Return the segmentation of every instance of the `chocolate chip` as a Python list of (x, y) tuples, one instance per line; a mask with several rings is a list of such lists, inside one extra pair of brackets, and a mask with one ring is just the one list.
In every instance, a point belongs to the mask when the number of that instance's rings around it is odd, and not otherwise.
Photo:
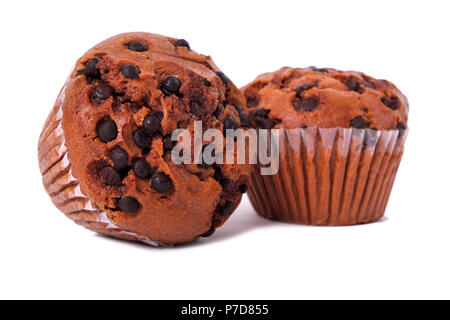
[(133, 165), (133, 170), (136, 176), (141, 179), (145, 179), (149, 177), (150, 171), (151, 171), (150, 166), (145, 160), (146, 159), (139, 159), (135, 161)]
[(117, 138), (118, 133), (116, 123), (111, 119), (103, 119), (98, 122), (97, 127), (97, 133), (99, 137), (102, 142), (106, 143), (113, 140)]
[(162, 121), (164, 117), (164, 113), (160, 111), (152, 111), (151, 110), (150, 115), (157, 117), (160, 121)]
[(213, 177), (216, 181), (220, 182), (221, 181), (223, 176), (222, 175), (221, 169), (220, 167), (216, 167), (214, 172)]
[(227, 189), (227, 185), (228, 187), (231, 183), (233, 181), (227, 178), (222, 178), (221, 180), (220, 178), (219, 184), (223, 187), (221, 188)]
[(217, 77), (218, 76), (225, 86), (228, 85), (228, 81), (229, 81), (226, 75), (222, 72), (216, 72)]
[(208, 79), (204, 78), (202, 80), (205, 86), (210, 87), (211, 85), (211, 83)]
[(99, 70), (96, 67), (99, 61), (99, 59), (95, 58), (91, 59), (85, 64), (85, 66), (84, 73), (87, 78), (96, 79), (100, 79), (101, 75)]
[(234, 109), (239, 113), (243, 112), (244, 111), (243, 108), (242, 108), (239, 106), (233, 106)]
[(212, 225), (211, 228), (206, 232), (199, 236), (202, 237), (210, 237), (213, 233), (214, 235), (215, 229)]
[(167, 135), (163, 138), (163, 147), (165, 151), (166, 152), (170, 152), (173, 148), (175, 146), (175, 142), (171, 140), (171, 134)]
[(99, 173), (101, 180), (105, 185), (110, 186), (119, 186), (121, 183), (121, 178), (119, 174), (114, 168), (110, 167), (104, 167)]
[(223, 122), (223, 126), (224, 130), (230, 129), (234, 129), (234, 130), (239, 128), (238, 124), (237, 123), (231, 116), (227, 116), (224, 120)]
[(241, 126), (246, 127), (250, 126), (249, 125), (248, 117), (246, 113), (244, 112), (240, 112), (239, 115), (240, 120), (241, 124)]
[(227, 217), (231, 215), (233, 213), (234, 209), (234, 204), (230, 201), (227, 200), (224, 205), (220, 207), (219, 212), (221, 216)]
[(118, 204), (120, 210), (126, 213), (133, 213), (137, 212), (140, 207), (139, 201), (132, 197), (126, 197), (120, 199)]
[(239, 187), (239, 192), (242, 194), (246, 193), (248, 190), (248, 186), (245, 184), (241, 184)]
[(90, 99), (92, 103), (96, 104), (100, 104), (104, 101), (106, 100), (113, 95), (114, 89), (110, 86), (108, 84), (102, 83), (96, 86), (91, 90)]
[(149, 51), (148, 50), (148, 46), (144, 42), (138, 41), (131, 41), (128, 45), (128, 49), (132, 51), (141, 52)]
[(251, 116), (254, 117), (258, 117), (267, 118), (270, 111), (269, 109), (259, 108), (261, 109), (257, 109), (253, 111), (252, 110)]
[(128, 166), (128, 165), (124, 167), (124, 168), (119, 171), (118, 171), (120, 175), (121, 179), (122, 180), (126, 178), (129, 174), (132, 169), (132, 166)]
[(294, 101), (294, 108), (298, 111), (304, 111), (309, 112), (314, 110), (319, 104), (319, 100), (317, 97), (301, 98), (303, 97), (298, 98), (298, 96)]
[(172, 94), (178, 94), (181, 87), (181, 81), (177, 78), (173, 76), (170, 76), (166, 78), (160, 83), (160, 87), (164, 95), (168, 96)]
[(166, 174), (162, 173), (154, 173), (152, 176), (152, 180), (151, 184), (152, 188), (159, 192), (160, 193), (165, 193), (169, 191), (172, 187), (172, 182), (171, 180)]
[(302, 84), (298, 86), (293, 90), (295, 91), (297, 96), (300, 97), (303, 92), (308, 90), (314, 87), (314, 85), (310, 84)]
[(246, 113), (243, 108), (242, 108), (238, 106), (234, 106), (234, 107), (238, 113), (241, 124), (241, 126), (246, 127), (248, 127), (249, 123), (248, 121), (248, 117)]
[(188, 42), (184, 39), (179, 39), (177, 40), (172, 44), (176, 47), (185, 47), (189, 49), (190, 49), (190, 46)]
[(120, 68), (120, 71), (125, 78), (133, 79), (138, 78), (138, 77), (141, 72), (138, 67), (132, 64), (128, 64)]
[(258, 128), (265, 129), (271, 129), (281, 122), (281, 120), (277, 119), (269, 119), (257, 117), (254, 120)]
[(313, 66), (312, 71), (317, 72), (327, 73), (330, 71), (326, 68), (318, 68), (314, 67)]
[(118, 146), (117, 146), (109, 152), (109, 156), (113, 163), (116, 169), (120, 170), (124, 168), (127, 164), (128, 160), (128, 155), (126, 151), (122, 148)]
[(268, 119), (268, 114), (269, 116), (270, 110), (268, 109), (267, 109), (262, 108), (254, 110), (251, 114), (251, 115), (254, 121), (259, 128), (266, 129), (271, 129), (277, 124), (281, 122), (281, 120), (277, 119)]
[(150, 147), (151, 139), (151, 137), (147, 135), (143, 128), (138, 128), (133, 134), (133, 140), (136, 145), (141, 148), (146, 148)]
[(224, 105), (221, 103), (219, 103), (216, 109), (213, 114), (218, 120), (220, 113), (224, 108)]
[(148, 115), (144, 118), (143, 123), (143, 128), (145, 132), (149, 135), (150, 135), (160, 130), (161, 126), (161, 122), (164, 116), (162, 112), (154, 111)]
[(389, 98), (391, 97), (382, 97), (381, 100), (386, 106), (393, 110), (396, 110), (398, 107), (398, 99), (395, 97)]
[(358, 116), (356, 117), (350, 121), (350, 127), (356, 128), (358, 129), (362, 129), (369, 128), (370, 124), (370, 123), (365, 120), (360, 116)]
[(405, 130), (406, 128), (406, 127), (403, 123), (399, 122), (396, 127), (398, 130)]
[(361, 93), (365, 92), (364, 91), (364, 90), (361, 86), (359, 79), (357, 79), (357, 78), (352, 76), (347, 79), (346, 79), (344, 83), (347, 87), (349, 90)]

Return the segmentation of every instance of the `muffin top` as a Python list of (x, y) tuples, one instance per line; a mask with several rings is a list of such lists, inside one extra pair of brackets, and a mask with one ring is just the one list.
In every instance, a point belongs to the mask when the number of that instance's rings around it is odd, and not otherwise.
[(90, 50), (78, 60), (65, 88), (62, 123), (74, 175), (79, 180), (82, 192), (100, 209), (105, 211), (112, 222), (122, 229), (142, 235), (160, 243), (180, 243), (190, 241), (201, 235), (209, 235), (229, 217), (239, 203), (248, 181), (246, 167), (232, 164), (175, 164), (171, 159), (171, 151), (177, 143), (170, 140), (172, 132), (177, 129), (187, 129), (194, 138), (194, 121), (202, 121), (203, 132), (210, 128), (222, 130), (245, 126), (247, 119), (245, 98), (230, 80), (215, 66), (210, 57), (194, 52), (186, 41), (148, 33), (126, 33), (107, 39)]
[(298, 128), (313, 127), (330, 128), (334, 127), (383, 130), (394, 129), (406, 129), (409, 106), (406, 98), (390, 81), (374, 79), (360, 72), (348, 71), (341, 71), (329, 68), (296, 68), (284, 67), (277, 71), (260, 75), (252, 82), (241, 89), (246, 97), (250, 122), (253, 127), (260, 128)]

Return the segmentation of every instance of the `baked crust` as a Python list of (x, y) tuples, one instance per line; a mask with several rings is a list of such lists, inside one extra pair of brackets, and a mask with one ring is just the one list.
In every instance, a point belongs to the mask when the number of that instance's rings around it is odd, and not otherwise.
[(255, 127), (266, 128), (303, 128), (308, 127), (331, 128), (348, 128), (352, 127), (360, 129), (370, 128), (378, 130), (403, 129), (407, 128), (407, 122), (409, 107), (407, 99), (391, 82), (384, 80), (377, 80), (360, 72), (348, 71), (341, 71), (329, 68), (321, 69), (313, 67), (307, 68), (296, 68), (284, 67), (277, 71), (260, 75), (253, 81), (241, 89), (246, 96), (251, 124)]

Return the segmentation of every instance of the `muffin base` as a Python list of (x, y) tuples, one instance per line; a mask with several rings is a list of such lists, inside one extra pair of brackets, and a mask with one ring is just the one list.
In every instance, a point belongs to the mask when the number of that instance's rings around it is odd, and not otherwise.
[(251, 182), (248, 195), (254, 208), (259, 215), (268, 219), (295, 223), (299, 224), (341, 226), (371, 222), (380, 219), (384, 214), (403, 152), (408, 130), (382, 130), (343, 128), (304, 128), (300, 129), (279, 129), (280, 168), (276, 175), (260, 175), (260, 166), (255, 166), (251, 175)]

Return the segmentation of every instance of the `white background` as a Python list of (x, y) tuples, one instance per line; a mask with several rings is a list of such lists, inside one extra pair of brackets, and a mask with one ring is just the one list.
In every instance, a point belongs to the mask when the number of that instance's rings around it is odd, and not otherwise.
[[(1, 120), (0, 187), (0, 298), (235, 298), (274, 298), (450, 298), (449, 127), (450, 108), (449, 91), (450, 52), (449, 47), (449, 1), (302, 1), (118, 1), (79, 1), (2, 1), (0, 5)], [(229, 221), (211, 238), (171, 249), (160, 249), (99, 236), (74, 224), (53, 206), (42, 185), (37, 160), (37, 141), (42, 126), (74, 62), (92, 46), (110, 36), (127, 31), (146, 31), (187, 39), (194, 50), (212, 56), (219, 67), (240, 87), (252, 80), (260, 73), (275, 70), (284, 65), (302, 67), (313, 65), (363, 71), (372, 76), (392, 80), (410, 100), (410, 131), (403, 159), (384, 220), (374, 224), (351, 227), (309, 227), (270, 222), (257, 216), (246, 199)]]

